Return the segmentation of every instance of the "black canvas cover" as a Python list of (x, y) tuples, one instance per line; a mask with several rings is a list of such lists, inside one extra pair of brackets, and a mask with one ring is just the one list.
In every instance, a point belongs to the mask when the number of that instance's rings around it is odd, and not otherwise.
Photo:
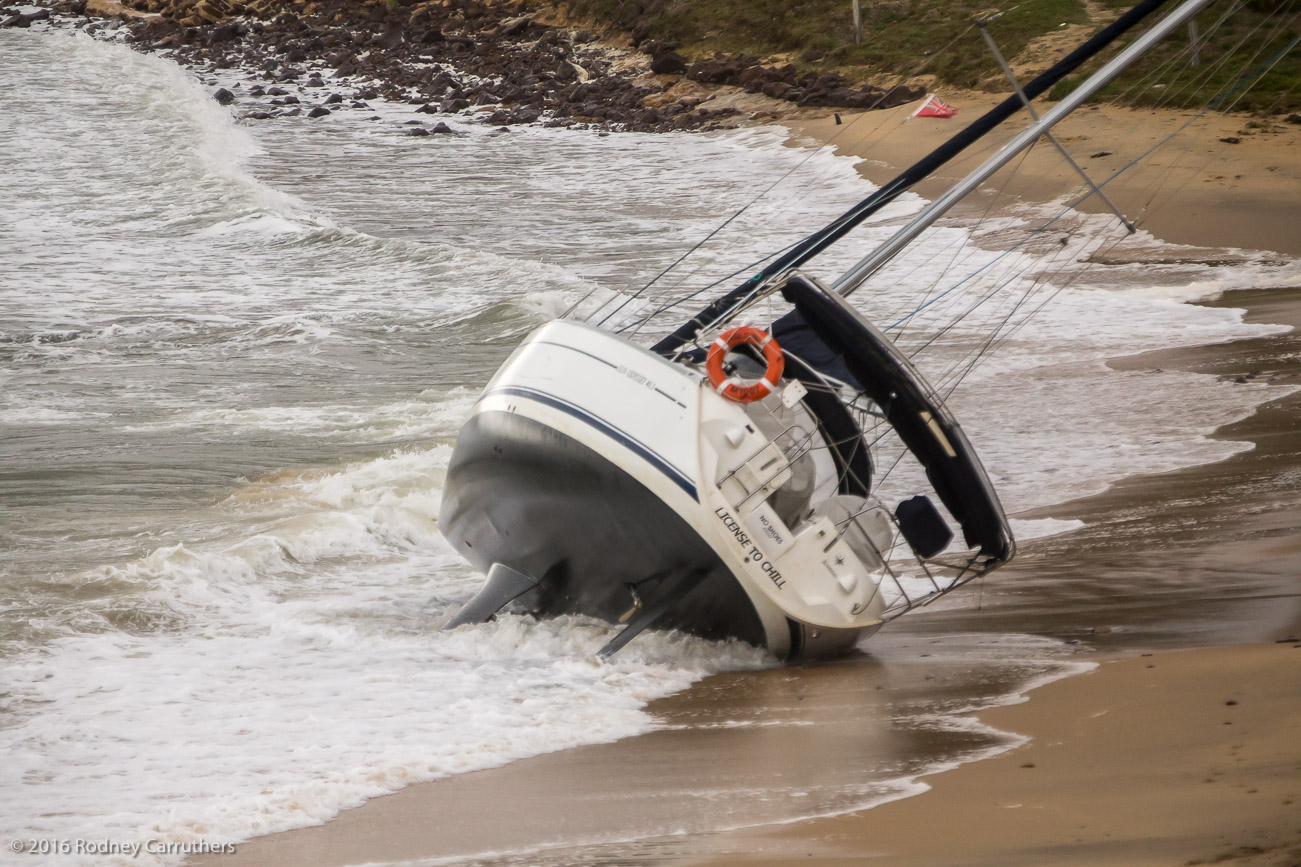
[(806, 325), (881, 411), (912, 454), (918, 459), (941, 502), (962, 528), (965, 544), (998, 561), (1009, 559), (1014, 547), (1004, 512), (980, 462), (960, 426), (918, 371), (888, 338), (838, 295), (802, 277), (794, 276), (782, 288), (783, 297), (795, 306), (802, 325)]

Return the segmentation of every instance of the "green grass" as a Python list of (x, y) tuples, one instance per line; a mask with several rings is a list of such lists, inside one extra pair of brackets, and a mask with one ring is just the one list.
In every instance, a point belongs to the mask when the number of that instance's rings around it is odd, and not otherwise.
[[(674, 42), (687, 57), (745, 54), (767, 59), (790, 58), (802, 69), (839, 72), (852, 80), (929, 74), (950, 85), (974, 88), (988, 82), (1003, 90), (1001, 75), (971, 19), (998, 10), (996, 0), (863, 0), (863, 42), (854, 45), (851, 0), (812, 0), (801, 4), (775, 0), (572, 0), (572, 12), (628, 30), (648, 25), (651, 39)], [(1169, 39), (1102, 95), (1132, 104), (1203, 105), (1239, 78), (1255, 54), (1260, 62), (1295, 36), (1301, 24), (1301, 0), (1249, 0), (1225, 27), (1213, 28), (1229, 1), (1219, 0), (1198, 18), (1205, 44), (1199, 69), (1174, 60), (1188, 45), (1184, 34)], [(1008, 11), (988, 26), (1005, 57), (1015, 58), (1032, 39), (1088, 20), (1082, 0), (1003, 0)], [(1293, 50), (1236, 105), (1242, 110), (1295, 110), (1301, 107), (1301, 50)], [(1135, 0), (1099, 0), (1111, 19)], [(1291, 24), (1281, 34), (1273, 31), (1280, 22)]]
[[(1224, 4), (1215, 4), (1198, 16), (1198, 29), (1203, 41), (1198, 67), (1189, 64), (1189, 35), (1183, 30), (1167, 39), (1102, 91), (1098, 97), (1133, 105), (1197, 108), (1210, 104), (1218, 108), (1263, 113), (1291, 112), (1301, 107), (1301, 46), (1295, 47), (1280, 59), (1276, 56), (1301, 34), (1301, 16), (1297, 11), (1298, 3), (1266, 3), (1250, 2), (1230, 18), (1223, 18)], [(1082, 78), (1077, 76), (1061, 83), (1051, 95), (1058, 98)], [(1278, 14), (1278, 8), (1292, 6), (1292, 14)]]
[[(919, 71), (962, 86), (975, 86), (983, 78), (999, 72), (972, 23), (973, 16), (995, 10), (988, 0), (863, 0), (863, 42), (855, 46), (850, 0), (814, 0), (799, 4), (776, 0), (576, 0), (572, 8), (578, 14), (612, 23), (629, 31), (640, 22), (648, 22), (652, 39), (676, 42), (690, 57), (740, 53), (759, 56), (791, 55), (799, 65), (864, 77), (875, 74), (905, 74)], [(1078, 23), (1087, 20), (1081, 0), (1025, 0), (989, 27), (1004, 54), (1014, 57), (1032, 37), (1056, 29), (1061, 23)]]

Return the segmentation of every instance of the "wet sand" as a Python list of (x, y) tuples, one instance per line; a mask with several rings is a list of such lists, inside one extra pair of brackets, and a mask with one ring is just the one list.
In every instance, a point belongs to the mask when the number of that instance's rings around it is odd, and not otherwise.
[[(649, 707), (663, 729), (640, 737), (537, 757), (500, 768), (413, 786), (349, 811), (328, 823), (242, 843), (237, 854), (193, 861), (213, 865), (337, 865), (451, 858), (486, 864), (782, 864), (786, 863), (1017, 864), (1176, 864), (1232, 860), (1252, 864), (1296, 864), (1301, 855), (1301, 649), (1275, 640), (1301, 636), (1301, 393), (1276, 394), (1255, 413), (1215, 434), (1257, 446), (1219, 463), (1125, 480), (1103, 494), (1023, 517), (1080, 518), (1084, 529), (1024, 545), (1019, 559), (976, 592), (907, 617), (871, 641), (869, 652), (824, 666), (716, 676)], [(1080, 654), (1059, 664), (1098, 659), (1098, 671), (1035, 689), (1026, 703), (981, 712), (982, 722), (1032, 739), (1012, 752), (925, 778), (932, 790), (913, 798), (922, 786), (872, 786), (899, 756), (916, 763), (1007, 748), (1006, 739), (976, 724), (964, 731), (914, 730), (897, 725), (902, 709), (937, 700), (976, 705), (1016, 686), (1006, 668), (975, 669), (981, 634), (1034, 633), (1073, 643)], [(1111, 362), (1117, 367), (1187, 369), (1243, 380), (1238, 387), (1301, 384), (1301, 331), (1218, 345), (1157, 352)], [(1248, 308), (1247, 321), (1301, 325), (1301, 290), (1232, 293), (1215, 304)], [(1215, 238), (1277, 237), (1273, 206), (1248, 213)], [(1281, 249), (1296, 249), (1301, 206), (1293, 195)], [(1190, 242), (1204, 230), (1180, 217), (1164, 237)], [(839, 816), (786, 824), (792, 817), (834, 813)], [(870, 809), (847, 814), (856, 804), (888, 802)]]
[(1175, 651), (1110, 662), (1092, 674), (1042, 687), (1024, 704), (981, 714), (987, 722), (1032, 736), (1026, 747), (930, 778), (931, 792), (859, 814), (818, 820), (774, 830), (728, 835), (713, 841), (720, 854), (698, 862), (709, 865), (815, 863), (819, 864), (1034, 865), (1172, 865), (1214, 863), (1293, 865), (1301, 862), (1301, 644), (1289, 643)]
[[(954, 648), (950, 655), (898, 635), (884, 639), (874, 653), (816, 667), (718, 675), (649, 707), (663, 728), (638, 737), (539, 756), (498, 768), (417, 785), (371, 801), (320, 826), (263, 837), (239, 846), (237, 854), (197, 860), (202, 865), (309, 865), (313, 867), (451, 859), (459, 863), (550, 865), (657, 863), (693, 856), (720, 829), (786, 821), (790, 816), (840, 813), (866, 802), (897, 798), (921, 789), (864, 779), (910, 755), (916, 775), (940, 755), (957, 751), (1002, 749), (1005, 737), (993, 731), (925, 731), (897, 724), (908, 705), (938, 694), (953, 699), (973, 690), (972, 681), (1003, 676), (998, 665), (974, 669), (966, 659), (980, 648)], [(1016, 678), (988, 684), (993, 691), (1016, 688)], [(883, 776), (910, 772), (902, 766)]]

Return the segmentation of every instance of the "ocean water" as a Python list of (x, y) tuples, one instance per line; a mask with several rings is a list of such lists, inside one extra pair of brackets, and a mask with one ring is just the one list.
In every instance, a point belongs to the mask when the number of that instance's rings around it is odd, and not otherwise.
[[(249, 85), (237, 69), (202, 76), (119, 45), (41, 27), (0, 33), (0, 741), (0, 840), (226, 841), (320, 822), (362, 800), (406, 785), (646, 731), (659, 724), (644, 707), (713, 673), (765, 668), (774, 663), (753, 648), (661, 634), (643, 636), (606, 665), (592, 661), (611, 629), (594, 621), (515, 618), (445, 634), (436, 627), (480, 582), (437, 533), (441, 481), (456, 433), (481, 387), (522, 334), (584, 299), (591, 308), (641, 285), (762, 190), (770, 190), (631, 311), (709, 282), (797, 239), (871, 190), (847, 158), (787, 146), (781, 129), (659, 136), (455, 124), (463, 136), (405, 136), (411, 106), (381, 104), (324, 118), (249, 122), (208, 98), (215, 83)], [(1163, 247), (1149, 237), (1130, 241), (1137, 265), (1088, 265), (1116, 240), (1091, 217), (1056, 224), (1050, 239), (1007, 251), (1001, 237), (1043, 219), (1042, 207), (972, 227), (955, 218), (928, 235), (920, 251), (895, 264), (855, 302), (894, 331), (952, 401), (1011, 512), (1066, 500), (1125, 476), (1219, 459), (1242, 447), (1205, 436), (1276, 392), (1178, 372), (1110, 372), (1103, 360), (1140, 349), (1227, 340), (1266, 332), (1229, 312), (1185, 304), (1228, 288), (1296, 284), (1301, 268), (1276, 256), (1236, 253), (1231, 263), (1143, 264)], [(962, 702), (915, 702), (916, 725), (958, 726), (971, 708), (1006, 699), (1035, 679), (1074, 670), (1069, 647), (1010, 635), (1006, 651), (972, 651), (1002, 672)], [(908, 195), (817, 266), (828, 277), (923, 203)], [(881, 764), (874, 789), (814, 799), (832, 811), (900, 791), (920, 768)], [(1051, 299), (971, 372), (964, 363), (993, 327)], [(53, 852), (21, 863), (111, 864), (95, 853)], [(1004, 743), (992, 734), (941, 763)], [(962, 324), (936, 345), (923, 345), (965, 311)], [(121, 863), (175, 863), (178, 855), (145, 855)], [(1026, 536), (1066, 528), (1021, 522)], [(951, 290), (962, 268), (978, 275)]]

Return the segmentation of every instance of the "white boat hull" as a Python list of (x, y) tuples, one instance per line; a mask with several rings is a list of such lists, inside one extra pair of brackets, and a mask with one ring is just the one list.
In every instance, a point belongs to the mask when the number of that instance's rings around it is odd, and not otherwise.
[[(459, 437), (450, 466), (440, 525), (450, 542), (483, 572), (500, 563), (539, 581), (518, 602), (542, 614), (581, 613), (613, 621), (626, 620), (675, 575), (692, 574), (691, 589), (656, 621), (657, 628), (677, 628), (714, 638), (734, 638), (766, 647), (780, 657), (822, 655), (851, 646), (858, 637), (880, 625), (880, 601), (872, 566), (851, 552), (828, 517), (813, 515), (792, 530), (767, 500), (791, 477), (786, 459), (739, 405), (720, 398), (694, 372), (609, 333), (569, 322), (553, 322), (530, 335), (490, 382)], [(888, 520), (880, 519), (880, 534), (893, 532)]]

